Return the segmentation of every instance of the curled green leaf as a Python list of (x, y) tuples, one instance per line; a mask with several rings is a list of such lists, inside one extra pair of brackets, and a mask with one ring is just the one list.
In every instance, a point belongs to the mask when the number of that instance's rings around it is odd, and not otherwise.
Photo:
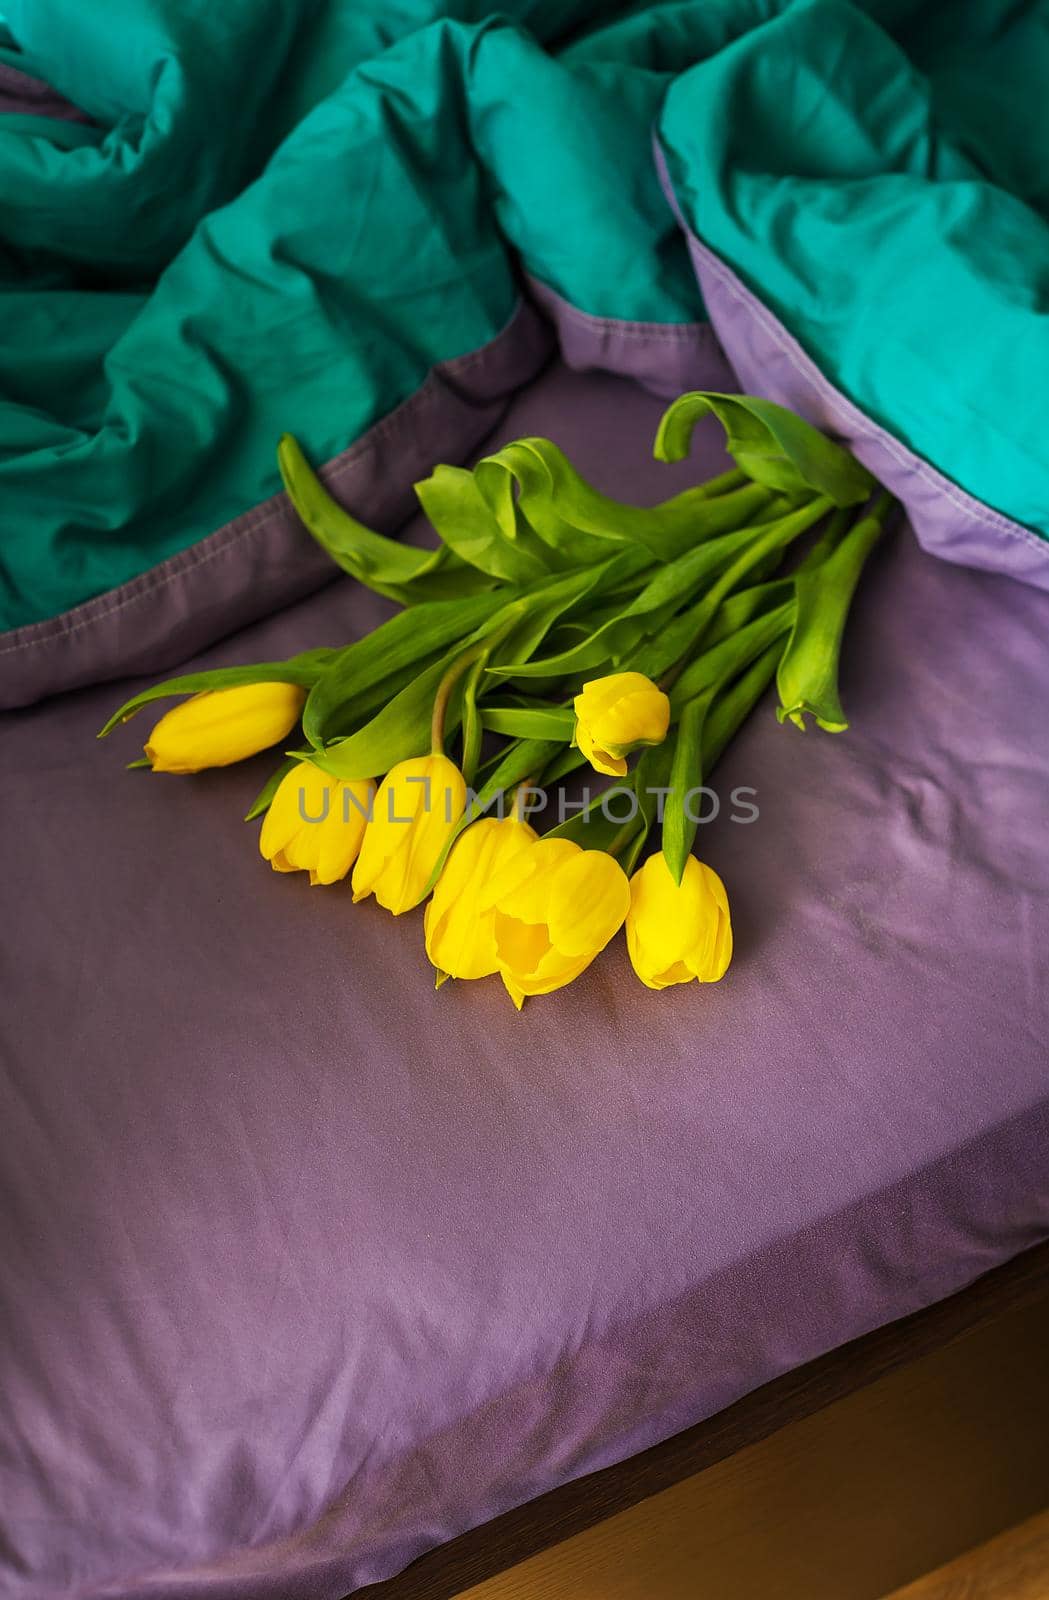
[(517, 521), (498, 517), (482, 495), (474, 473), (458, 467), (439, 464), (430, 477), (415, 484), (415, 491), (424, 511), (444, 544), (471, 566), (498, 579), (516, 584), (529, 584), (551, 572), (550, 553), (527, 527), (521, 528)]
[(332, 497), (306, 459), (295, 438), (285, 434), (278, 445), (278, 463), (288, 496), (308, 531), (338, 566), (375, 592), (410, 606), (427, 599), (453, 598), (491, 586), (491, 578), (452, 558), (452, 554), (443, 544), (433, 551), (419, 550), (379, 534), (359, 522)]
[(742, 526), (759, 515), (770, 499), (766, 491), (744, 481), (742, 473), (734, 470), (650, 508), (612, 500), (588, 483), (555, 444), (545, 438), (523, 438), (482, 459), (473, 470), (478, 489), (508, 540), (520, 539), (523, 529), (532, 530), (562, 565), (600, 561), (612, 545), (634, 545), (660, 560), (671, 559), (699, 541)]
[(814, 491), (838, 506), (857, 504), (867, 499), (875, 486), (872, 476), (850, 453), (792, 411), (760, 397), (697, 391), (680, 396), (663, 415), (657, 434), (653, 453), (662, 461), (682, 460), (688, 453), (694, 427), (704, 415), (714, 414), (725, 429), (727, 449), (743, 471), (756, 482), (795, 498), (810, 496)]

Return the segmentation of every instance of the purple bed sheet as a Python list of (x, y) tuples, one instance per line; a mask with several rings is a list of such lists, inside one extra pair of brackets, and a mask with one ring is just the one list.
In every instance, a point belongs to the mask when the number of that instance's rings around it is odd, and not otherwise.
[[(455, 1534), (561, 1482), (636, 1452), (827, 1349), (944, 1296), (1049, 1234), (1049, 594), (933, 560), (901, 528), (866, 574), (848, 639), (843, 690), (854, 727), (840, 739), (777, 726), (770, 702), (757, 712), (715, 774), (720, 794), (752, 786), (761, 815), (748, 826), (722, 816), (700, 830), (700, 852), (724, 876), (734, 908), (737, 959), (722, 985), (651, 994), (633, 978), (621, 940), (570, 990), (514, 1011), (497, 982), (433, 989), (417, 913), (401, 918), (268, 871), (241, 816), (272, 765), (267, 759), (189, 781), (127, 772), (148, 722), (98, 745), (92, 737), (124, 686), (82, 691), (6, 717), (3, 729), (4, 1000), (0, 1021), (0, 1593), (18, 1600), (337, 1600)], [(513, 406), (497, 437), (551, 433), (605, 490), (644, 501), (670, 494), (696, 471), (649, 459), (661, 403), (624, 380), (553, 369)], [(209, 651), (208, 663), (267, 658), (342, 639), (385, 614), (384, 604), (345, 580)]]

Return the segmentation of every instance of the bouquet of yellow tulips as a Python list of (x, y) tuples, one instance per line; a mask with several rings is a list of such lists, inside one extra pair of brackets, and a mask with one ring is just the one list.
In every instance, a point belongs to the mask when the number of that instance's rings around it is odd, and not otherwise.
[[(731, 737), (775, 677), (782, 720), (839, 733), (848, 726), (838, 698), (838, 659), (847, 612), (863, 565), (883, 529), (891, 502), (850, 454), (789, 411), (756, 397), (698, 392), (679, 397), (662, 418), (654, 449), (658, 460), (684, 459), (696, 421), (712, 413), (724, 427), (733, 469), (650, 509), (614, 502), (587, 483), (549, 439), (518, 439), (468, 470), (441, 464), (415, 491), (438, 536), (434, 550), (412, 549), (364, 527), (331, 498), (289, 435), (280, 441), (279, 460), (287, 493), (310, 532), (343, 570), (402, 607), (390, 620), (341, 649), (312, 649), (285, 660), (190, 674), (158, 684), (120, 707), (100, 736), (158, 698), (183, 697), (154, 727), (136, 766), (184, 774), (241, 760), (301, 734), (247, 815), (263, 818), (259, 850), (276, 872), (306, 872), (314, 885), (350, 879), (354, 902), (371, 895), (395, 916), (423, 904), (426, 948), (438, 981), (499, 975), (514, 1002), (562, 987), (583, 972), (624, 924), (632, 967), (650, 989), (721, 979), (732, 956), (727, 894), (717, 874), (691, 854), (699, 821), (691, 802)], [(586, 765), (612, 782), (540, 836), (529, 820), (573, 770)]]

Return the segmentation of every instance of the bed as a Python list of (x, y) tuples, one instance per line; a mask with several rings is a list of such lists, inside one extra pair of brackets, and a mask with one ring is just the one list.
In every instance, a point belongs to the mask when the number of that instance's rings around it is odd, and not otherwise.
[[(701, 827), (697, 849), (730, 887), (737, 951), (727, 980), (653, 995), (634, 980), (620, 944), (573, 987), (515, 1012), (496, 985), (434, 986), (418, 923), (269, 872), (243, 816), (273, 764), (265, 757), (185, 781), (123, 770), (142, 745), (127, 729), (101, 745), (94, 736), (116, 706), (161, 671), (278, 658), (363, 633), (390, 607), (332, 568), (273, 489), (236, 502), (252, 463), (237, 431), (223, 433), (225, 479), (206, 450), (181, 477), (152, 445), (187, 422), (179, 374), (127, 342), (105, 371), (127, 408), (99, 434), (69, 414), (40, 469), (40, 400), (24, 371), (11, 411), (25, 434), (4, 460), (12, 516), (49, 517), (64, 492), (84, 501), (29, 548), (19, 593), (46, 596), (0, 640), (3, 704), (0, 1069), (0, 1590), (12, 1600), (341, 1600), (512, 1509), (671, 1438), (842, 1346), (942, 1301), (1049, 1239), (1049, 718), (1045, 717), (1049, 557), (1037, 459), (1014, 472), (1014, 455), (1039, 426), (1036, 405), (974, 455), (999, 484), (959, 478), (929, 436), (857, 399), (853, 349), (818, 348), (778, 291), (759, 295), (747, 226), (738, 249), (690, 190), (683, 73), (663, 113), (657, 175), (630, 217), (660, 216), (649, 280), (632, 307), (581, 306), (532, 251), (490, 302), (478, 287), (489, 244), (470, 241), (476, 316), (457, 353), (431, 345), (428, 301), (416, 306), (420, 383), (329, 423), (328, 405), (364, 406), (352, 362), (314, 371), (313, 449), (334, 492), (365, 521), (425, 541), (422, 519), (405, 524), (413, 477), (526, 434), (550, 435), (607, 494), (650, 504), (725, 465), (715, 429), (678, 465), (655, 463), (650, 446), (667, 395), (689, 387), (768, 393), (843, 439), (903, 501), (903, 515), (865, 573), (847, 635), (842, 688), (853, 725), (840, 739), (779, 726), (767, 699), (715, 769), (720, 814)], [(82, 116), (19, 66), (0, 52), (12, 117), (54, 117), (62, 153), (91, 149), (109, 87), (83, 70)], [(301, 378), (259, 354), (255, 277), (244, 271), (241, 310), (261, 377), (251, 425), (269, 427)], [(1047, 336), (1035, 295), (1008, 300), (1013, 365), (996, 376), (1020, 394)], [(109, 314), (119, 322), (171, 243), (149, 203)], [(985, 425), (977, 362), (928, 425), (943, 440)], [(205, 170), (193, 201), (217, 219), (189, 242), (221, 267), (231, 246), (220, 176)], [(235, 359), (200, 319), (168, 321), (171, 341), (211, 351), (233, 407)], [(101, 261), (115, 236), (87, 202), (65, 214), (77, 249)], [(377, 76), (357, 75), (354, 92), (403, 108), (396, 41)], [(127, 521), (103, 531), (90, 496), (103, 481), (136, 499)], [(48, 208), (24, 204), (11, 226), (32, 265)], [(509, 138), (491, 102), (483, 160), (497, 173)], [(432, 60), (456, 60), (460, 23), (439, 23)], [(156, 293), (193, 297), (184, 253)], [(785, 30), (828, 5), (816, 0), (765, 19)], [(671, 316), (655, 294), (686, 293), (707, 309)], [(59, 50), (48, 78), (73, 99), (73, 66)], [(917, 328), (900, 306), (899, 341), (920, 367)], [(19, 17), (37, 57), (47, 55), (42, 21)], [(518, 196), (492, 203), (511, 235)], [(108, 574), (69, 593), (97, 556)], [(703, 48), (739, 63), (730, 39)], [(518, 50), (492, 29), (483, 48)]]
[[(1049, 1235), (1049, 858), (1049, 727), (1041, 710), (1049, 596), (931, 559), (901, 527), (865, 583), (846, 662), (850, 734), (816, 742), (798, 783), (799, 734), (759, 710), (717, 770), (717, 790), (756, 789), (757, 822), (732, 823), (729, 809), (703, 829), (701, 851), (731, 885), (739, 946), (730, 984), (653, 996), (633, 982), (622, 950), (567, 993), (518, 1014), (484, 985), (434, 993), (416, 925), (268, 873), (241, 818), (264, 775), (260, 761), (184, 783), (125, 771), (93, 736), (127, 686), (111, 685), (49, 700), (6, 719), (4, 874), (8, 904), (4, 1038), (4, 1543), (11, 1595), (334, 1600), (397, 1571), (426, 1549), (572, 1478), (631, 1456), (835, 1346), (948, 1295)], [(625, 381), (552, 367), (509, 409), (498, 436), (548, 431), (610, 492), (659, 495), (666, 474), (631, 444), (657, 421), (661, 403)], [(208, 661), (268, 658), (371, 624), (383, 604), (343, 579), (208, 653)]]

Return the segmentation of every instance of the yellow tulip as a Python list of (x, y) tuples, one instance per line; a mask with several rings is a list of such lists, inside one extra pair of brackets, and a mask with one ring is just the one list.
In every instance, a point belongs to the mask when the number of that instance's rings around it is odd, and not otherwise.
[(308, 761), (302, 761), (283, 778), (266, 813), (259, 840), (261, 853), (277, 872), (308, 871), (312, 885), (328, 885), (344, 878), (358, 855), (376, 793), (372, 781), (344, 781), (333, 778)]
[(720, 877), (710, 868), (690, 855), (680, 885), (676, 884), (661, 852), (650, 857), (630, 880), (631, 904), (625, 923), (628, 949), (634, 970), (648, 988), (659, 989), (690, 981), (716, 982), (723, 976), (731, 961), (733, 944), (728, 900)]
[(630, 901), (629, 883), (619, 864), (605, 852), (584, 849), (566, 839), (542, 839), (513, 857), (491, 881), (488, 893), (494, 912), (493, 928), (498, 965), (505, 987), (519, 1010), (526, 996), (550, 992), (561, 987), (580, 975), (614, 936), (626, 917)]
[(511, 817), (503, 819), (485, 817), (468, 827), (452, 848), (425, 912), (424, 924), (427, 955), (438, 973), (461, 979), (480, 979), (499, 970), (494, 928), (495, 910), (491, 900), (491, 885), (511, 860), (534, 844), (538, 836), (528, 824)]
[(646, 676), (638, 672), (626, 671), (587, 682), (573, 701), (576, 719), (575, 742), (595, 770), (613, 776), (624, 776), (627, 771), (626, 755), (639, 745), (658, 745), (665, 739), (670, 723), (670, 703), (666, 694)]
[(460, 770), (444, 754), (432, 754), (399, 762), (385, 777), (376, 797), (373, 820), (368, 825), (352, 879), (354, 902), (374, 894), (379, 904), (397, 916), (420, 903), (434, 869), (466, 806), (466, 785)]
[(283, 740), (297, 724), (306, 698), (305, 689), (288, 683), (257, 683), (221, 690), (201, 692), (182, 702), (163, 716), (154, 728), (144, 749), (153, 771), (182, 774), (228, 765), (252, 756)]

